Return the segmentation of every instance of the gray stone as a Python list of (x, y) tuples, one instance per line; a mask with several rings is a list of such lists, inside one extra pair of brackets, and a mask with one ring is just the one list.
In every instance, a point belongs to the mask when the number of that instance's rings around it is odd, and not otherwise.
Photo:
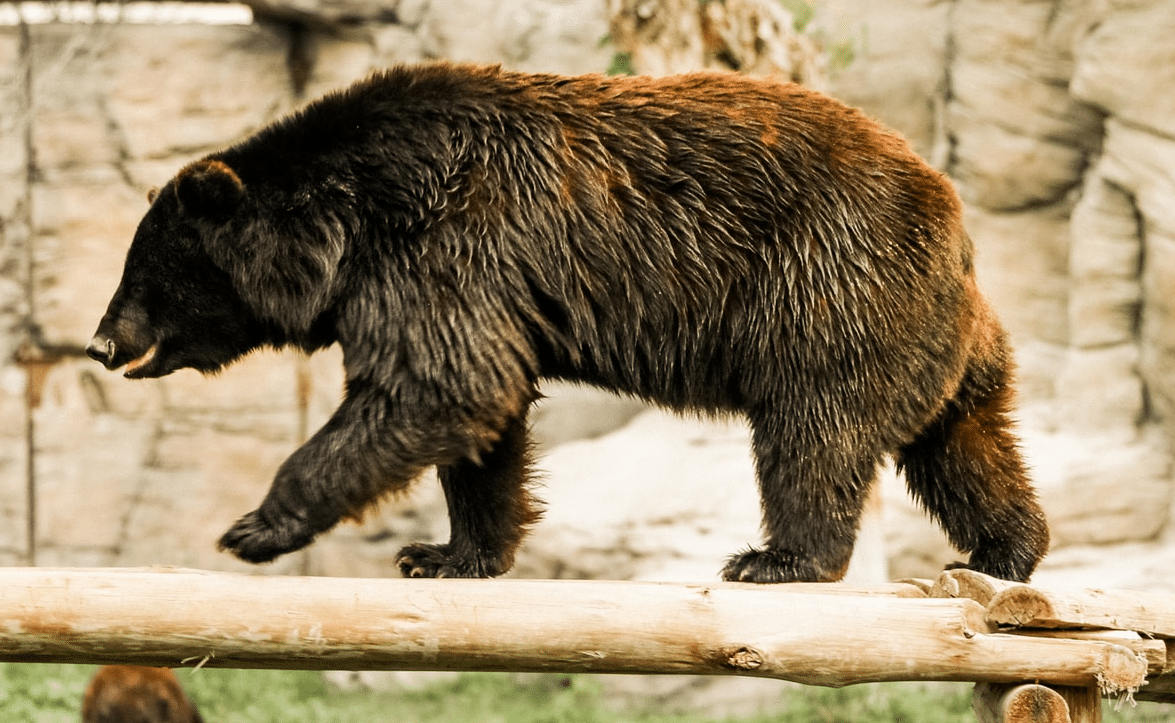
[(1144, 233), (1156, 230), (1175, 235), (1175, 207), (1170, 200), (1175, 194), (1175, 139), (1113, 118), (1106, 122), (1106, 134), (1099, 169), (1105, 178), (1118, 185), (1132, 195), (1145, 224)]
[[(539, 494), (548, 502), (545, 517), (534, 529), (519, 555), (516, 576), (533, 577), (714, 581), (727, 556), (750, 545), (759, 545), (760, 505), (747, 424), (740, 418), (710, 420), (681, 417), (661, 410), (648, 410), (633, 418), (629, 425), (603, 436), (560, 444), (537, 461), (544, 485)], [(884, 577), (881, 532), (869, 524), (861, 535), (849, 575), (864, 584), (880, 582)]]
[(417, 34), (402, 26), (380, 26), (370, 30), (373, 46), (376, 66), (383, 67), (399, 64), (419, 62), (425, 59), (424, 49), (421, 39)]
[(947, 124), (955, 140), (950, 171), (968, 202), (993, 210), (1010, 211), (1058, 202), (1077, 184), (1087, 156), (1097, 148), (1101, 115), (1069, 96), (1062, 81), (1072, 60), (1068, 34), (1075, 23), (1072, 4), (1059, 5), (1051, 0), (1035, 0), (1011, 3), (998, 0), (959, 0), (952, 13), (953, 56), (950, 71), (950, 99), (947, 105)]
[(796, 31), (796, 18), (775, 0), (725, 0), (700, 4), (702, 35), (706, 47), (704, 59), (708, 67), (729, 67), (745, 74), (773, 76), (804, 84), (819, 90), (826, 90), (827, 69), (824, 56), (811, 39)]
[(611, 52), (600, 43), (609, 31), (601, 2), (590, 0), (449, 0), (443, 3), (431, 2), (419, 26), (425, 55), (457, 61), (484, 62), (501, 62), (516, 69), (570, 73), (601, 72), (607, 68)]
[(691, 0), (608, 0), (607, 4), (611, 30), (611, 41), (616, 50), (628, 54), (633, 72), (656, 76), (667, 75), (701, 69), (705, 62), (705, 57), (699, 4)]
[(939, 113), (946, 81), (948, 14), (952, 3), (921, 0), (850, 0), (846, 2), (821, 4), (814, 23), (829, 44), (842, 43), (852, 48), (853, 60), (846, 67), (833, 70), (830, 81), (830, 94), (862, 109), (903, 134), (919, 154), (939, 167), (945, 162), (946, 145)]
[(306, 41), (309, 45), (309, 52), (312, 58), (312, 65), (301, 96), (307, 99), (313, 99), (328, 92), (348, 85), (366, 76), (377, 64), (375, 48), (367, 32), (356, 33), (320, 32), (309, 36)]
[(250, 7), (256, 18), (304, 23), (312, 27), (321, 26), (335, 29), (339, 26), (352, 26), (359, 23), (401, 21), (419, 13), (421, 4), (426, 4), (428, 0), (386, 0), (378, 3), (367, 0), (243, 0)]
[(1042, 501), (1048, 513), (1054, 548), (1088, 544), (1108, 544), (1156, 539), (1168, 521), (1172, 499), (1171, 462), (1165, 439), (1158, 435), (1143, 435), (1130, 440), (1119, 436), (1091, 436), (1070, 440), (1075, 443), (1068, 451), (1063, 485), (1045, 487), (1042, 491)]
[[(242, 26), (127, 26), (118, 26), (100, 69), (108, 96), (105, 102), (109, 119), (99, 118), (94, 121), (111, 124), (123, 143), (125, 157), (140, 159), (192, 154), (218, 148), (247, 135), (291, 107), (291, 80), (286, 66), (287, 36), (280, 28), (264, 25)], [(182, 59), (183, 72), (177, 72), (176, 59)]]
[[(287, 555), (268, 567), (255, 568), (215, 549), (215, 542), (237, 517), (255, 508), (263, 499), (280, 464), (297, 446), (293, 434), (296, 415), (247, 407), (262, 397), (258, 395), (244, 400), (245, 405), (192, 412), (173, 411), (162, 419), (149, 457), (143, 460), (138, 504), (129, 511), (124, 545), (119, 550), (120, 564), (168, 564), (214, 569), (300, 572), (305, 564), (304, 554)], [(252, 382), (262, 387), (270, 383), (268, 370), (244, 364), (229, 370), (243, 385)], [(291, 383), (287, 399), (294, 397)]]
[(705, 422), (650, 409), (622, 429), (599, 438), (568, 443), (556, 447), (537, 461), (545, 484), (540, 494), (549, 504), (544, 518), (534, 529), (518, 559), (519, 577), (568, 577), (572, 578), (714, 580), (726, 556), (758, 540), (759, 506), (746, 425), (740, 420)]
[(62, 362), (50, 367), (41, 390), (39, 406), (34, 410), (36, 463), (37, 535), (37, 559), (40, 564), (65, 563), (73, 554), (84, 555), (94, 564), (115, 564), (123, 538), (127, 516), (135, 512), (143, 462), (149, 455), (157, 427), (150, 410), (161, 408), (157, 387), (153, 384), (130, 390), (133, 400), (110, 395), (84, 362)]
[[(13, 364), (0, 364), (0, 417), (6, 421), (0, 428), (0, 564), (24, 564), (27, 547), (26, 534), (28, 516), (26, 486), (28, 478), (28, 464), (26, 392), (26, 378), (23, 370)], [(16, 563), (3, 562), (14, 559)]]
[(1069, 283), (1068, 272), (1069, 227), (1067, 206), (1055, 205), (1034, 210), (1009, 213), (994, 213), (975, 206), (967, 208), (966, 223), (975, 245), (975, 266), (980, 289), (989, 300), (1009, 333), (1017, 355), (1022, 396), (1051, 395), (1053, 383), (1064, 357), (1055, 351), (1069, 344), (1067, 316)]
[(992, 119), (967, 115), (960, 102), (951, 105), (950, 125), (958, 134), (954, 148), (955, 161), (951, 171), (962, 195), (970, 204), (997, 211), (1017, 211), (1054, 203), (1063, 199), (1075, 185), (1086, 163), (1086, 152), (1079, 148), (1014, 132), (993, 123)]
[(595, 438), (623, 427), (635, 416), (648, 408), (646, 404), (633, 398), (621, 397), (609, 392), (587, 386), (547, 381), (542, 388), (543, 398), (533, 409), (531, 416), (532, 432), (537, 443), (544, 449), (552, 449), (561, 444), (575, 440)]
[(505, 0), (498, 4), (493, 16), (494, 32), (501, 38), (499, 48), (507, 64), (520, 70), (574, 74), (605, 71), (611, 56), (602, 43), (609, 31), (602, 1), (595, 0)]
[(1057, 378), (1055, 403), (1058, 415), (1065, 428), (1093, 434), (1110, 430), (1130, 431), (1145, 420), (1146, 390), (1139, 374), (1140, 350), (1135, 342), (1098, 347), (1070, 349), (1063, 368)]
[[(29, 96), (25, 81), (25, 65), (20, 55), (21, 40), (17, 30), (0, 28), (0, 107), (6, 108), (4, 114), (0, 116), (0, 219), (9, 220), (27, 191), (28, 159), (27, 136), (30, 122)], [(8, 242), (0, 234), (0, 253), (4, 252)], [(5, 268), (4, 259), (0, 255), (0, 269)]]
[(1142, 352), (1140, 362), (1140, 372), (1147, 385), (1150, 412), (1170, 430), (1175, 430), (1175, 303), (1170, 294), (1175, 285), (1175, 234), (1153, 226), (1145, 236), (1147, 260), (1143, 275), (1143, 287), (1146, 300), (1139, 332)]
[[(852, 40), (857, 59), (833, 79), (832, 92), (904, 132), (933, 163), (954, 172), (965, 196), (980, 282), (1011, 333), (1020, 363), (1026, 450), (1054, 526), (1060, 568), (1094, 544), (1171, 545), (1168, 435), (1175, 421), (1175, 123), (1171, 4), (1160, 0), (958, 0), (854, 0), (822, 8), (806, 39)], [(775, 0), (730, 0), (701, 7), (692, 0), (401, 0), (378, 4), (339, 0), (257, 0), (258, 13), (303, 22), (311, 64), (303, 98), (295, 98), (287, 62), (291, 33), (278, 23), (233, 27), (101, 25), (32, 27), (35, 109), (0, 115), (0, 412), (15, 423), (0, 428), (0, 564), (23, 561), (27, 371), (8, 360), (33, 321), (51, 342), (84, 344), (113, 288), (148, 188), (164, 183), (187, 161), (242, 137), (298, 103), (391, 63), (445, 57), (556, 72), (603, 71), (620, 45), (600, 43), (620, 14), (637, 40), (638, 69), (661, 73), (704, 67), (720, 46), (749, 67), (793, 50)], [(394, 576), (394, 554), (408, 540), (447, 540), (445, 502), (433, 477), (272, 566), (253, 568), (215, 551), (214, 542), (235, 517), (257, 506), (282, 460), (331, 416), (343, 391), (340, 353), (335, 348), (313, 356), (259, 353), (212, 380), (185, 371), (161, 381), (130, 383), (82, 359), (67, 359), (49, 367), (33, 412), (41, 564), (178, 564), (222, 569)], [(554, 386), (533, 415), (549, 512), (521, 551), (515, 575), (713, 580), (724, 556), (758, 538), (759, 512), (745, 424), (684, 420), (602, 392)], [(929, 576), (958, 556), (890, 470), (882, 476), (884, 529), (866, 523), (853, 567), (871, 581), (887, 552), (891, 574)], [(18, 31), (0, 28), (0, 86), (5, 109), (26, 107)], [(767, 35), (777, 41), (767, 54), (747, 54)], [(26, 282), (30, 250), (36, 265), (31, 294)], [(34, 187), (27, 184), (29, 158), (36, 162)]]
[[(118, 139), (106, 122), (104, 106), (109, 88), (104, 70), (103, 55), (118, 43), (98, 27), (53, 24), (30, 26), (30, 60), (33, 89), (32, 143), (39, 177), (54, 180), (61, 175), (82, 176), (95, 167), (111, 168), (118, 161), (120, 154)], [(61, 82), (66, 76), (73, 82)]]
[(26, 391), (26, 374), (11, 361), (19, 346), (25, 341), (30, 299), (27, 287), (30, 226), (29, 211), (29, 124), (31, 120), (30, 97), (26, 81), (26, 59), (20, 55), (23, 43), (17, 28), (2, 28), (0, 32), (0, 108), (4, 109), (0, 114), (0, 417), (6, 421), (0, 425), (0, 564), (23, 564), (26, 560), (26, 484), (28, 477), (28, 453)]
[(1107, 178), (1099, 163), (1086, 179), (1080, 201), (1073, 210), (1069, 269), (1071, 285), (1069, 311), (1073, 345), (1077, 347), (1097, 347), (1135, 342), (1142, 302), (1141, 270), (1143, 254), (1139, 213), (1131, 195)]
[[(1140, 373), (1147, 386), (1153, 413), (1169, 425), (1175, 425), (1175, 307), (1170, 291), (1175, 281), (1175, 169), (1175, 141), (1141, 127), (1121, 122), (1115, 118), (1107, 122), (1103, 154), (1097, 166), (1097, 172), (1086, 185), (1086, 192), (1094, 200), (1100, 194), (1112, 193), (1118, 207), (1114, 212), (1118, 232), (1128, 237), (1118, 242), (1123, 249), (1119, 267), (1129, 263), (1129, 227), (1132, 220), (1137, 230), (1133, 243), (1139, 258), (1140, 303), (1135, 319), (1122, 319), (1123, 324), (1130, 323), (1141, 349)], [(1088, 231), (1091, 237), (1101, 230), (1095, 226)], [(1085, 232), (1079, 227), (1075, 227), (1075, 234)], [(1114, 257), (1107, 257), (1107, 263), (1114, 263)]]
[[(35, 417), (37, 436), (38, 559), (64, 563), (79, 554), (95, 564), (141, 565), (164, 564), (220, 569), (246, 569), (245, 565), (215, 550), (215, 541), (235, 518), (259, 504), (279, 463), (295, 448), (296, 384), (289, 358), (272, 354), (250, 358), (212, 379), (184, 371), (160, 381), (135, 382), (95, 376), (92, 361), (64, 362), (51, 367)], [(301, 562), (296, 555), (277, 567), (291, 571)]]
[(1137, 2), (1112, 2), (1106, 6), (1091, 31), (1082, 37), (1076, 47), (1076, 64), (1070, 88), (1075, 97), (1097, 105), (1123, 123), (1145, 126), (1169, 137), (1175, 135), (1175, 83), (1175, 46), (1170, 41), (1175, 35), (1175, 6), (1162, 0), (1141, 0)]
[(796, 31), (793, 17), (778, 3), (771, 0), (727, 0), (711, 3), (697, 3), (690, 0), (609, 0), (610, 32), (608, 36), (614, 49), (625, 54), (633, 72), (651, 75), (664, 75), (704, 69), (732, 70), (759, 75), (769, 75), (819, 88), (826, 86), (826, 64), (812, 39)]
[(34, 294), (36, 305), (33, 316), (49, 342), (82, 347), (89, 340), (121, 275), (126, 249), (147, 206), (145, 198), (122, 183), (113, 167), (108, 167), (108, 183), (90, 182), (37, 183), (33, 189), (34, 225)]

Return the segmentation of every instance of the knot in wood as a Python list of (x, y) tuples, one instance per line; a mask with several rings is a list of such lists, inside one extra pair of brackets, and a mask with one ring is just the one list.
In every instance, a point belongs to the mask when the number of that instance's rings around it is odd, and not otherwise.
[(725, 663), (727, 667), (736, 670), (742, 670), (746, 671), (758, 669), (763, 665), (763, 658), (760, 652), (752, 648), (744, 646), (727, 652)]

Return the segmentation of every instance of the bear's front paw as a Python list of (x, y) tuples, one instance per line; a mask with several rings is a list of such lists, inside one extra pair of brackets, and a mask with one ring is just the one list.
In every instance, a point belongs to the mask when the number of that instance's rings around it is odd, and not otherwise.
[(285, 518), (274, 521), (263, 516), (260, 510), (255, 510), (240, 518), (221, 538), (218, 544), (219, 550), (231, 552), (239, 558), (250, 563), (262, 563), (271, 561), (280, 555), (300, 549), (312, 541), (314, 535), (300, 520)]
[(800, 582), (828, 582), (839, 580), (843, 575), (843, 569), (831, 574), (817, 564), (815, 560), (788, 552), (770, 549), (751, 549), (731, 556), (721, 573), (722, 580), (734, 582), (773, 583)]
[(478, 557), (470, 558), (456, 555), (449, 544), (435, 544), (415, 543), (405, 547), (398, 553), (396, 561), (403, 577), (414, 578), (479, 578), (494, 577), (501, 572)]

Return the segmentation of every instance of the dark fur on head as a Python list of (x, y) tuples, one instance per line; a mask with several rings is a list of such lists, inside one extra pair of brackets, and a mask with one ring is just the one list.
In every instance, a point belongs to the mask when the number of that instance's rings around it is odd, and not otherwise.
[[(525, 416), (542, 377), (587, 382), (683, 410), (745, 413), (751, 422), (768, 544), (731, 558), (723, 576), (736, 581), (832, 580), (845, 573), (864, 499), (880, 459), (895, 455), (915, 494), (981, 572), (1025, 580), (1047, 548), (1048, 533), (1010, 430), (1011, 364), (1003, 332), (976, 288), (959, 202), (948, 181), (916, 157), (905, 143), (851, 108), (793, 84), (703, 73), (662, 79), (530, 75), (489, 68), (440, 64), (392, 69), (320, 100), (239, 144), (188, 166), (156, 199), (131, 247), (122, 283), (90, 350), (113, 369), (154, 339), (159, 351), (134, 374), (148, 377), (186, 365), (208, 370), (260, 345), (294, 345), (310, 351), (338, 341), (346, 354), (347, 394), (333, 418), (283, 465), (265, 502), (228, 531), (220, 543), (248, 561), (265, 561), (302, 545), (437, 464), (449, 504), (453, 538), (448, 545), (407, 547), (400, 557), (404, 574), (472, 576), (504, 573), (538, 506), (528, 488), (530, 457)], [(227, 334), (206, 328), (228, 313)]]

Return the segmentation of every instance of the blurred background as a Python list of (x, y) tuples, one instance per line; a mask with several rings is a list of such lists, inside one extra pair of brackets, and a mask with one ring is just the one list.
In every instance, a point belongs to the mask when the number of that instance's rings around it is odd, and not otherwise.
[[(922, 156), (954, 179), (967, 205), (968, 225), (978, 247), (980, 280), (1011, 333), (1020, 364), (1023, 444), (1052, 522), (1054, 547), (1035, 579), (1086, 586), (1175, 589), (1172, 454), (1175, 412), (1175, 6), (1167, 0), (257, 0), (247, 3), (0, 3), (0, 565), (74, 566), (172, 565), (281, 574), (394, 576), (393, 556), (407, 540), (447, 539), (447, 519), (436, 481), (423, 478), (411, 494), (269, 566), (253, 569), (214, 549), (222, 530), (261, 500), (278, 465), (325, 420), (341, 398), (341, 354), (256, 353), (212, 379), (187, 370), (159, 380), (131, 382), (106, 372), (82, 353), (118, 280), (126, 247), (147, 204), (146, 194), (190, 160), (244, 137), (316, 96), (389, 64), (443, 58), (496, 63), (531, 71), (666, 73), (709, 67), (789, 77), (856, 105), (907, 136)], [(725, 556), (760, 539), (757, 495), (743, 421), (681, 418), (590, 389), (552, 385), (534, 417), (549, 511), (523, 548), (513, 576), (714, 581)], [(958, 556), (886, 468), (865, 524), (849, 579), (866, 585), (905, 576), (929, 577)]]

